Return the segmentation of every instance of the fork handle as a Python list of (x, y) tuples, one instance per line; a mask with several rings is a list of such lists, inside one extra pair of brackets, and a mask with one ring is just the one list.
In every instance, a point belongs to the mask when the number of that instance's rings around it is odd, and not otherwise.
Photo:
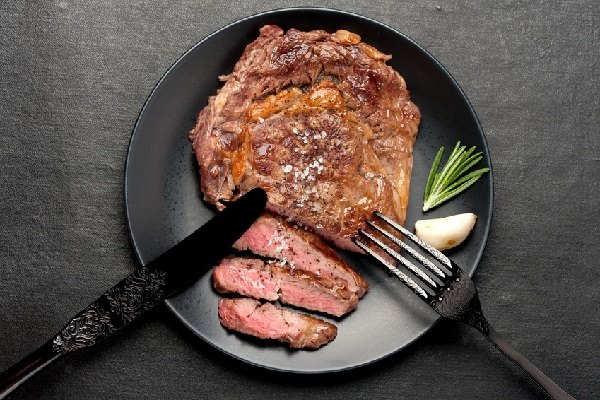
[(484, 336), (498, 348), (503, 354), (517, 365), (521, 369), (525, 372), (552, 398), (558, 400), (573, 400), (575, 399), (555, 383), (524, 356), (499, 335), (492, 327), (488, 325), (486, 330), (480, 330)]

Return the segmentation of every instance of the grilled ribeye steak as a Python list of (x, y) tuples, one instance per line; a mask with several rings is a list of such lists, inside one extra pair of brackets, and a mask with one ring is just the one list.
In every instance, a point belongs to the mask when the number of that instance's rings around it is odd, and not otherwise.
[(261, 256), (283, 261), (293, 267), (300, 270), (335, 281), (338, 286), (345, 286), (350, 292), (355, 293), (358, 297), (362, 297), (368, 288), (368, 283), (354, 270), (332, 249), (318, 236), (313, 233), (292, 225), (280, 217), (266, 213), (257, 219), (238, 241), (234, 243), (233, 247), (239, 250), (246, 250)]
[(220, 264), (213, 269), (212, 278), (215, 289), (221, 293), (235, 293), (253, 298), (274, 301), (279, 300), (283, 303), (340, 317), (355, 309), (358, 303), (358, 297), (343, 286), (338, 286), (335, 281), (272, 261), (268, 262), (254, 258), (230, 257), (222, 260)]
[(219, 299), (218, 310), (219, 318), (222, 325), (232, 330), (264, 339), (272, 339), (287, 343), (292, 348), (301, 348), (316, 349), (334, 339), (337, 334), (337, 328), (332, 324), (305, 314), (283, 309), (270, 303), (263, 304), (256, 300), (247, 298), (241, 298), (231, 299)]
[(342, 248), (357, 250), (351, 238), (373, 211), (378, 210), (402, 223), (405, 219), (412, 163), (412, 150), (420, 119), (420, 111), (411, 101), (404, 79), (385, 62), (391, 57), (360, 41), (359, 36), (346, 31), (339, 31), (332, 34), (319, 30), (304, 32), (293, 29), (285, 32), (277, 26), (267, 25), (260, 29), (260, 36), (248, 45), (230, 75), (221, 77), (225, 84), (200, 113), (196, 126), (189, 134), (199, 164), (201, 189), (206, 200), (222, 209), (224, 201), (230, 200), (254, 187), (261, 187), (267, 191), (270, 210), (305, 225)]

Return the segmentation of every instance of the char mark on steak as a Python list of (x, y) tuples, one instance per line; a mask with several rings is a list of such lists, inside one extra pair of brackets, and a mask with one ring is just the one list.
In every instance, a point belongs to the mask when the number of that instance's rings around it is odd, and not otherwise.
[(283, 303), (313, 311), (321, 312), (340, 317), (355, 309), (358, 303), (358, 297), (343, 286), (338, 286), (335, 281), (312, 274), (308, 272), (279, 265), (275, 262), (265, 262), (259, 259), (235, 257), (223, 259), (220, 264), (213, 269), (212, 278), (215, 289), (222, 294), (235, 293), (253, 298), (273, 301), (279, 300)]
[(242, 333), (264, 339), (272, 339), (287, 343), (292, 348), (317, 349), (334, 339), (337, 333), (337, 328), (332, 324), (305, 314), (283, 309), (270, 303), (263, 304), (256, 300), (247, 298), (239, 298), (233, 299), (225, 298), (219, 300), (218, 313), (221, 324), (229, 329)]
[(234, 245), (237, 250), (248, 250), (257, 255), (284, 261), (296, 269), (333, 281), (338, 286), (344, 286), (351, 292), (356, 294), (359, 298), (363, 296), (368, 288), (368, 283), (354, 270), (332, 249), (318, 236), (313, 233), (294, 226), (282, 218), (265, 213), (260, 217), (254, 223)]
[(305, 32), (292, 29), (285, 32), (277, 26), (267, 25), (260, 29), (260, 36), (248, 45), (224, 85), (201, 112), (196, 125), (189, 135), (199, 164), (201, 189), (206, 200), (221, 208), (223, 203), (257, 186), (267, 190), (270, 210), (305, 225), (343, 249), (357, 250), (351, 239), (373, 211), (378, 210), (401, 223), (405, 220), (412, 163), (412, 150), (420, 120), (420, 111), (411, 101), (404, 79), (386, 63), (390, 57), (361, 41), (359, 36), (346, 31), (331, 34), (320, 30)]

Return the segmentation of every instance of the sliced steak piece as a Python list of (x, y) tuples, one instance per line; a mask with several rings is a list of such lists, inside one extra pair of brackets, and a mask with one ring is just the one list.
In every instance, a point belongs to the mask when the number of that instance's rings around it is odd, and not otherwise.
[(195, 127), (189, 134), (199, 164), (201, 189), (205, 199), (220, 208), (224, 207), (222, 201), (230, 200), (254, 187), (260, 186), (268, 192), (270, 210), (302, 224), (342, 248), (358, 251), (351, 239), (376, 209), (403, 224), (405, 220), (412, 164), (412, 151), (420, 120), (420, 111), (411, 101), (404, 79), (385, 62), (391, 57), (362, 42), (359, 36), (346, 31), (339, 31), (332, 34), (319, 30), (304, 32), (292, 29), (285, 32), (277, 26), (268, 25), (260, 28), (260, 36), (247, 46), (230, 75), (223, 77), (224, 85), (201, 112)]
[(338, 286), (346, 285), (347, 289), (356, 294), (359, 298), (363, 296), (368, 288), (368, 283), (355, 271), (332, 249), (318, 236), (313, 233), (300, 228), (295, 228), (281, 217), (268, 214), (263, 214), (245, 233), (233, 246), (239, 250), (248, 250), (257, 255), (286, 261), (295, 268), (304, 271), (335, 281)]
[(264, 261), (259, 259), (236, 257), (229, 257), (224, 259), (213, 269), (212, 276), (213, 285), (216, 291), (223, 294), (228, 293), (235, 293), (257, 299), (262, 299), (271, 301), (275, 301), (279, 299), (279, 282), (274, 277), (270, 268), (266, 267)]
[(274, 262), (265, 262), (259, 259), (235, 257), (231, 257), (222, 260), (220, 264), (213, 269), (212, 278), (215, 289), (221, 293), (235, 293), (255, 298), (274, 301), (279, 300), (283, 303), (340, 317), (355, 309), (358, 303), (358, 297), (344, 286), (340, 287), (334, 281), (300, 270), (278, 265)]
[(219, 318), (222, 325), (229, 329), (242, 333), (264, 339), (272, 339), (289, 344), (290, 348), (299, 348), (316, 349), (333, 340), (337, 334), (337, 329), (335, 325), (307, 315), (292, 311), (283, 309), (270, 303), (261, 304), (258, 300), (246, 298), (239, 298), (233, 299), (225, 298), (219, 300), (218, 309)]

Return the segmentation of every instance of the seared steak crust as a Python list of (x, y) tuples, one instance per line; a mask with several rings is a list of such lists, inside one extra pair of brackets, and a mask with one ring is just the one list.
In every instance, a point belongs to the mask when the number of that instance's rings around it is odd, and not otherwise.
[(332, 324), (305, 314), (283, 309), (270, 303), (261, 304), (258, 300), (246, 298), (229, 299), (219, 299), (218, 310), (219, 318), (222, 325), (229, 329), (246, 334), (265, 339), (272, 339), (289, 344), (290, 348), (301, 348), (316, 349), (334, 339), (337, 333), (337, 328)]
[(333, 34), (318, 30), (307, 33), (292, 29), (284, 33), (278, 26), (268, 25), (261, 28), (259, 37), (248, 45), (231, 74), (223, 78), (225, 84), (201, 112), (196, 125), (189, 135), (200, 167), (201, 189), (206, 200), (222, 208), (222, 203), (256, 186), (264, 188), (269, 196), (269, 209), (305, 225), (342, 248), (356, 250), (351, 238), (373, 211), (378, 210), (403, 223), (405, 219), (412, 159), (412, 150), (420, 119), (419, 109), (411, 102), (403, 78), (385, 63), (390, 57), (360, 41), (360, 37), (346, 31), (339, 31)]
[(265, 262), (259, 259), (235, 257), (225, 258), (213, 271), (212, 276), (214, 288), (221, 293), (235, 293), (254, 298), (274, 301), (279, 300), (283, 303), (339, 317), (355, 309), (358, 302), (358, 297), (343, 286), (338, 286), (335, 281), (273, 262)]

